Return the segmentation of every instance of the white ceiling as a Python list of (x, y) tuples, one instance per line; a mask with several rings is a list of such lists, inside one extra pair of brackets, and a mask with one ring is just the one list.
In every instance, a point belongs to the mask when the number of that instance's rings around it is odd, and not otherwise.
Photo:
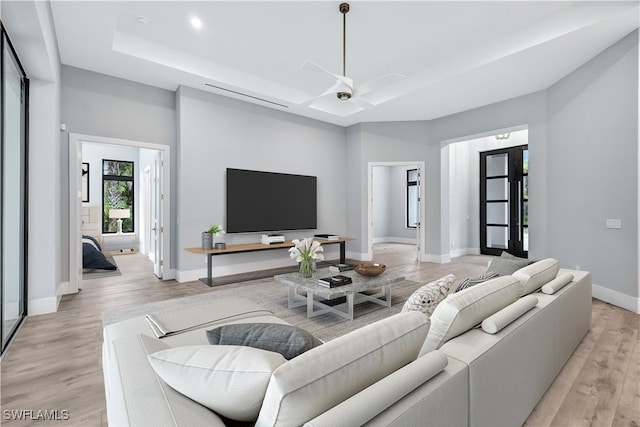
[[(354, 80), (356, 96), (359, 84), (393, 72), (406, 76), (371, 94), (366, 100), (377, 105), (348, 115), (347, 107), (359, 108), (329, 95), (310, 107), (310, 101), (335, 83), (335, 79), (324, 73), (299, 68), (308, 59), (338, 75), (342, 73), (342, 16), (338, 9), (339, 1), (193, 1), (98, 1), (51, 1), (53, 19), (62, 63), (171, 90), (184, 85), (344, 126), (360, 122), (431, 119), (545, 89), (639, 26), (639, 1), (512, 2), (454, 1), (352, 1), (347, 19), (347, 75)], [(189, 23), (194, 15), (202, 20), (204, 27), (197, 31)], [(212, 87), (207, 84), (248, 95), (244, 96)], [(137, 23), (138, 16), (145, 16), (148, 24)]]

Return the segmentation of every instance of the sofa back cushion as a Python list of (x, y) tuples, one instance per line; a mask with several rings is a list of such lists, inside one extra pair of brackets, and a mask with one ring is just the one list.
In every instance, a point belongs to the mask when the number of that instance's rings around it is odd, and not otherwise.
[(520, 288), (520, 281), (512, 276), (505, 276), (492, 279), (486, 282), (450, 295), (437, 306), (431, 317), (431, 324), (428, 335), (420, 354), (424, 354), (437, 349), (450, 339), (465, 332), (479, 324), (485, 319), (515, 301), (518, 297), (518, 292)]
[(420, 312), (410, 312), (395, 315), (366, 326), (316, 347), (285, 363), (275, 370), (269, 383), (256, 425), (260, 427), (273, 426), (299, 426), (308, 421), (416, 359), (429, 329), (429, 319)]
[(525, 296), (539, 289), (544, 285), (554, 279), (558, 274), (560, 266), (558, 260), (553, 258), (546, 258), (522, 268), (511, 274), (521, 282), (521, 288), (518, 294), (520, 296)]

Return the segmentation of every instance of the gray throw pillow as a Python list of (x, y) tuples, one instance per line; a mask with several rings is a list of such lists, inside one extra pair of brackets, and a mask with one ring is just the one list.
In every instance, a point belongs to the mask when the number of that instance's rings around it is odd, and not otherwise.
[(213, 345), (232, 345), (247, 346), (279, 353), (289, 360), (323, 343), (308, 332), (300, 328), (290, 325), (270, 323), (244, 323), (226, 325), (210, 330), (206, 331), (208, 342)]
[(492, 259), (486, 272), (496, 272), (500, 276), (505, 276), (513, 274), (516, 271), (528, 265), (529, 265), (529, 260), (524, 258), (513, 258), (505, 256), (497, 257)]
[(486, 273), (476, 276), (467, 278), (461, 281), (461, 282), (456, 289), (455, 293), (463, 290), (498, 276), (498, 273), (493, 271), (487, 271)]

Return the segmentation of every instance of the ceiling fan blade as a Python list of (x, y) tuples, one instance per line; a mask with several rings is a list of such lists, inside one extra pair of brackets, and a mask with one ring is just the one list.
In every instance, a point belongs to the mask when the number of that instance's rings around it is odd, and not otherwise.
[(299, 67), (303, 69), (314, 71), (327, 73), (335, 78), (340, 79), (342, 76), (333, 73), (324, 68), (317, 64), (309, 60), (307, 60)]
[(393, 73), (371, 80), (358, 86), (358, 90), (357, 92), (359, 96), (365, 95), (397, 81), (404, 79), (406, 76), (402, 74), (398, 73)]
[(370, 108), (375, 106), (375, 105), (368, 101), (366, 99), (359, 96), (354, 96), (348, 101), (358, 106), (367, 109), (365, 108)]

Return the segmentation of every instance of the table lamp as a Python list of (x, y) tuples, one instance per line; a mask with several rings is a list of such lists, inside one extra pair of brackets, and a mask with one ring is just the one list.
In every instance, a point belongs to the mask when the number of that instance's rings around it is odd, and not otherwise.
[(112, 219), (114, 218), (118, 220), (117, 221), (118, 227), (117, 234), (121, 234), (123, 233), (122, 228), (123, 218), (130, 218), (130, 210), (128, 209), (110, 209), (109, 212), (109, 218)]

